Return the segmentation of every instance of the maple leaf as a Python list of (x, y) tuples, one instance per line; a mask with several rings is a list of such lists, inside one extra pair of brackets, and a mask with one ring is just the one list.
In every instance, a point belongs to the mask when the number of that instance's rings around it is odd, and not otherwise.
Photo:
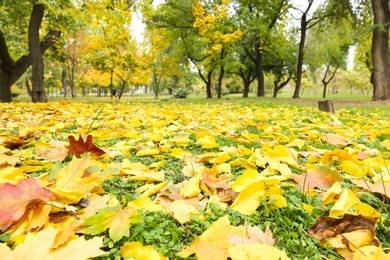
[(84, 221), (83, 226), (88, 226), (85, 230), (87, 234), (96, 235), (101, 233), (108, 229), (110, 238), (115, 242), (119, 241), (123, 236), (129, 236), (129, 231), (130, 223), (138, 222), (142, 220), (141, 216), (138, 212), (136, 208), (130, 206), (122, 208), (119, 202), (115, 198), (113, 206), (102, 208), (97, 210), (97, 214), (89, 217)]
[(80, 140), (76, 141), (74, 136), (69, 136), (68, 138), (69, 142), (69, 146), (66, 146), (66, 149), (70, 152), (68, 153), (77, 156), (75, 157), (80, 157), (80, 155), (86, 152), (89, 152), (95, 156), (98, 157), (106, 153), (101, 149), (95, 146), (92, 141), (92, 135), (90, 135), (86, 136), (81, 134), (79, 135), (79, 139)]
[(14, 221), (19, 219), (23, 215), (25, 211), (27, 206), (31, 203), (37, 203), (46, 202), (51, 199), (54, 199), (55, 197), (49, 190), (45, 188), (40, 186), (35, 178), (30, 178), (28, 179), (20, 180), (17, 185), (5, 183), (0, 186), (0, 230), (4, 231), (11, 226)]
[(41, 231), (36, 234), (32, 233), (28, 233), (25, 239), (24, 243), (17, 245), (14, 250), (12, 250), (6, 246), (0, 246), (0, 254), (3, 259), (29, 259), (33, 260), (50, 259), (68, 259), (83, 260), (101, 255), (101, 254), (106, 253), (99, 248), (103, 246), (103, 237), (95, 237), (92, 239), (87, 241), (82, 237), (77, 237), (77, 239), (69, 241), (66, 246), (54, 249), (55, 240), (59, 230), (49, 225), (47, 228)]
[(199, 260), (207, 260), (211, 259), (218, 260), (223, 260), (227, 259), (228, 255), (227, 251), (231, 246), (227, 238), (234, 233), (234, 227), (231, 226), (227, 215), (212, 223), (209, 228), (198, 237), (195, 240), (190, 246), (184, 249), (176, 255), (180, 257), (186, 258), (193, 254), (195, 254)]
[(315, 188), (326, 191), (327, 190), (332, 186), (335, 182), (340, 181), (343, 179), (338, 172), (334, 171), (331, 170), (323, 167), (316, 170), (312, 171), (298, 175), (292, 175), (292, 177), (300, 186), (303, 190), (307, 190)]
[(126, 243), (120, 248), (121, 250), (121, 256), (123, 257), (127, 257), (131, 259), (145, 259), (162, 260), (166, 260), (167, 258), (158, 253), (156, 249), (149, 245), (150, 246), (144, 246), (139, 242), (129, 242), (131, 243)]

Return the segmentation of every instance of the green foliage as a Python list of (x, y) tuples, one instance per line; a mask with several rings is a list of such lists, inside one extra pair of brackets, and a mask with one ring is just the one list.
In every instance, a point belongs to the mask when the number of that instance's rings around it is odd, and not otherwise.
[(174, 90), (173, 91), (173, 96), (176, 98), (187, 98), (188, 94), (189, 96), (190, 90), (187, 88), (178, 88)]

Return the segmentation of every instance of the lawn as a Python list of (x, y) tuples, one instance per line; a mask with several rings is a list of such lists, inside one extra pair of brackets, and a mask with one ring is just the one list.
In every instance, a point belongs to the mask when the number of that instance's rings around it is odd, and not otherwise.
[(9, 104), (0, 104), (0, 193), (0, 255), (5, 259), (36, 259), (60, 257), (75, 259), (122, 259), (228, 259), (353, 259), (388, 259), (390, 244), (390, 203), (389, 199), (390, 185), (390, 125), (388, 104), (365, 101), (335, 100), (336, 115), (318, 111), (316, 98), (295, 100), (252, 97), (244, 100), (233, 94), (219, 100), (198, 98), (176, 100), (164, 97), (157, 101), (149, 97), (125, 98), (121, 101), (104, 98), (94, 98), (63, 101), (59, 100), (45, 104), (33, 104), (22, 100)]

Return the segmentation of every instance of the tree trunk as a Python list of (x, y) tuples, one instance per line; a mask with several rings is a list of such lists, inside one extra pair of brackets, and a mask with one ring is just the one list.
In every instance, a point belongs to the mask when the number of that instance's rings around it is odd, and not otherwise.
[(69, 92), (69, 88), (66, 81), (66, 71), (64, 68), (62, 71), (62, 81), (61, 79), (62, 85), (64, 98), (66, 98), (66, 96), (67, 96)]
[(217, 89), (217, 97), (220, 98), (222, 97), (222, 82), (224, 75), (225, 71), (224, 66), (221, 66), (220, 73), (218, 80)]
[(263, 66), (263, 56), (259, 49), (258, 51), (257, 49), (256, 67), (256, 73), (258, 82), (257, 95), (259, 97), (264, 97), (265, 95), (264, 77)]
[(207, 98), (211, 98), (213, 97), (212, 94), (212, 73), (214, 72), (210, 71), (212, 72), (208, 72), (207, 76), (206, 87)]
[(292, 75), (290, 75), (286, 80), (280, 83), (280, 82), (282, 79), (282, 77), (278, 77), (274, 82), (274, 87), (273, 98), (276, 98), (279, 91), (286, 86), (291, 79), (292, 77)]
[(118, 99), (121, 99), (123, 93), (126, 85), (126, 81), (122, 81), (122, 86), (118, 95)]
[(306, 19), (307, 19), (306, 13), (305, 12), (302, 16), (301, 21), (301, 32), (299, 48), (298, 56), (297, 73), (296, 86), (294, 91), (293, 98), (300, 98), (300, 92), (302, 77), (302, 72), (304, 55), (304, 51), (305, 41), (307, 29), (307, 23)]
[(321, 97), (326, 98), (326, 94), (327, 88), (328, 85), (335, 76), (336, 73), (338, 69), (337, 67), (334, 72), (333, 72), (331, 76), (327, 81), (326, 78), (327, 76), (330, 71), (330, 65), (328, 65), (327, 64), (326, 69), (324, 76), (322, 80), (323, 86), (323, 96)]
[(374, 85), (373, 100), (385, 100), (390, 99), (390, 71), (389, 48), (389, 35), (390, 11), (389, 4), (388, 0), (372, 0), (372, 7), (374, 15), (374, 28), (372, 40), (372, 58), (373, 62), (372, 83)]
[(32, 93), (29, 80), (28, 78), (25, 82), (26, 89), (29, 97), (33, 96), (32, 95)]
[(31, 69), (32, 77), (32, 102), (46, 102), (48, 101), (44, 87), (44, 66), (42, 53), (40, 48), (39, 31), (40, 26), (43, 18), (45, 8), (44, 4), (40, 4), (35, 1), (33, 5), (33, 10), (32, 12), (28, 30), (28, 46), (32, 61), (32, 71)]

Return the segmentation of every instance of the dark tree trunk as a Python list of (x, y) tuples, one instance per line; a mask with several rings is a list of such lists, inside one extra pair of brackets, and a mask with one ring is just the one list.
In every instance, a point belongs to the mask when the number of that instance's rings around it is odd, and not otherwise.
[[(30, 53), (19, 58), (16, 62), (10, 57), (4, 36), (2, 31), (0, 28), (0, 102), (12, 102), (11, 87), (25, 72), (32, 64), (32, 57)], [(61, 32), (56, 30), (50, 30), (48, 34), (46, 35), (45, 40), (40, 43), (39, 47), (42, 54), (50, 47), (54, 44), (54, 39), (60, 36)]]
[(304, 54), (305, 41), (307, 28), (307, 23), (306, 18), (307, 20), (307, 15), (305, 12), (302, 16), (301, 21), (301, 31), (299, 48), (298, 52), (298, 56), (297, 73), (296, 86), (294, 91), (293, 98), (299, 98), (300, 96), (300, 92), (302, 77), (302, 73)]
[(327, 81), (326, 79), (328, 75), (328, 74), (330, 71), (330, 65), (328, 65), (327, 64), (326, 69), (324, 76), (322, 80), (323, 86), (323, 93), (322, 97), (325, 98), (326, 98), (326, 94), (327, 88), (328, 85), (335, 76), (338, 69), (337, 67), (334, 72), (333, 72), (331, 76)]
[(372, 84), (374, 85), (373, 100), (386, 100), (390, 99), (390, 72), (389, 49), (389, 35), (390, 11), (389, 4), (388, 0), (372, 0), (372, 7), (374, 15), (374, 28), (372, 40), (372, 52), (373, 68), (371, 80)]
[(40, 49), (39, 30), (43, 17), (45, 8), (44, 4), (40, 4), (35, 1), (32, 12), (28, 30), (28, 41), (29, 51), (31, 56), (32, 62), (32, 67), (31, 71), (32, 77), (32, 102), (46, 102), (48, 101), (44, 87), (44, 66), (42, 53)]
[(213, 97), (212, 94), (212, 76), (213, 72), (211, 71), (212, 72), (208, 72), (207, 76), (207, 80), (205, 81), (206, 85), (206, 88), (207, 98), (211, 98)]
[(280, 83), (280, 82), (282, 79), (282, 77), (278, 77), (274, 82), (274, 87), (273, 98), (276, 98), (279, 91), (288, 84), (289, 80), (290, 81), (292, 77), (291, 74), (286, 80)]
[(222, 97), (222, 82), (224, 75), (225, 71), (224, 66), (221, 66), (220, 71), (221, 69), (220, 74), (218, 79), (217, 90), (217, 97), (220, 98)]
[(28, 78), (25, 82), (26, 89), (29, 97), (33, 96), (32, 95), (31, 87), (30, 86), (30, 82)]
[(256, 73), (258, 82), (257, 95), (259, 97), (264, 97), (265, 95), (265, 86), (264, 81), (263, 62), (263, 54), (262, 54), (259, 49), (257, 52), (256, 65)]
[(122, 86), (120, 90), (118, 95), (118, 99), (121, 99), (123, 93), (126, 85), (126, 81), (123, 81), (122, 79)]
[(299, 48), (298, 53), (297, 74), (296, 82), (296, 86), (294, 91), (293, 98), (299, 98), (300, 96), (300, 92), (302, 77), (303, 68), (304, 54), (305, 45), (306, 37), (307, 30), (314, 26), (324, 18), (325, 17), (313, 17), (309, 20), (307, 16), (314, 2), (314, 0), (308, 0), (308, 5), (305, 11), (300, 11), (302, 12), (301, 21), (301, 25), (300, 29), (301, 31)]

